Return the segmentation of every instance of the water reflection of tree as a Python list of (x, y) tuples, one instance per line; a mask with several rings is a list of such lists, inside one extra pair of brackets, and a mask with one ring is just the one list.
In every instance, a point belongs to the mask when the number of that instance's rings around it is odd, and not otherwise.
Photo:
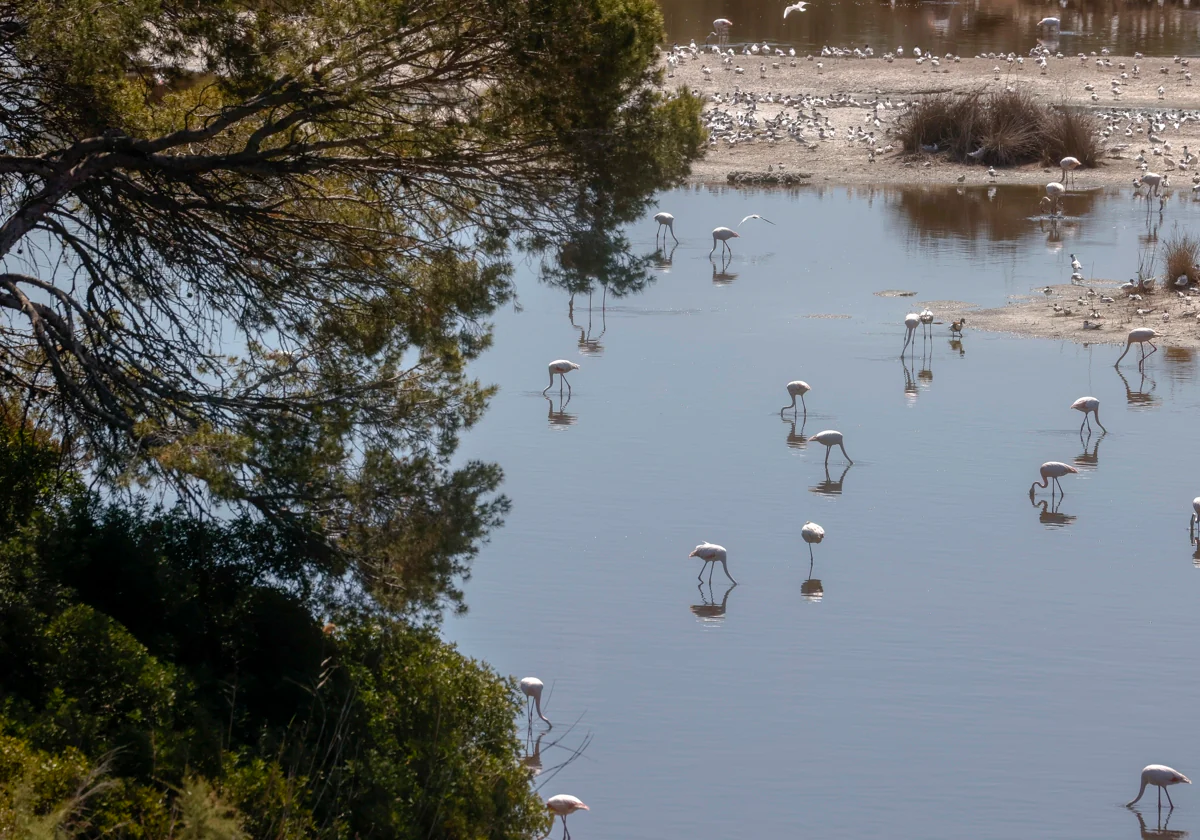
[[(1034, 185), (1015, 185), (995, 190), (994, 198), (988, 198), (989, 187), (954, 188), (942, 186), (902, 188), (888, 191), (886, 203), (906, 225), (909, 232), (923, 239), (959, 238), (980, 248), (996, 242), (1016, 242), (1030, 236), (1031, 228), (1030, 219), (1038, 214), (1038, 203), (1042, 196), (1042, 187)], [(1096, 191), (1069, 193), (1065, 200), (1065, 214), (1076, 217), (1087, 215), (1093, 210), (1100, 193)], [(1064, 222), (1059, 221), (1057, 227), (1061, 231)]]
[(634, 254), (626, 237), (620, 232), (615, 223), (601, 220), (594, 223), (592, 227), (578, 232), (543, 260), (541, 266), (541, 279), (550, 285), (562, 288), (572, 296), (592, 293), (599, 290), (603, 296), (622, 297), (640, 292), (656, 280), (652, 269), (659, 254)]

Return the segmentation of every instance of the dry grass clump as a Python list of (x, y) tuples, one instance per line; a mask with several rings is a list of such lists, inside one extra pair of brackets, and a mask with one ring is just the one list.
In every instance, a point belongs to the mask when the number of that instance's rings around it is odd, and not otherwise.
[(988, 94), (978, 90), (963, 95), (939, 94), (923, 99), (902, 116), (899, 124), (900, 138), (907, 151), (915, 152), (932, 145), (959, 161), (1003, 166), (1034, 162), (1056, 165), (1061, 158), (1070, 155), (1077, 157), (1085, 167), (1095, 167), (1099, 152), (1094, 123), (1084, 113), (1065, 109), (1051, 110), (1037, 102), (1031, 94), (1022, 90)]
[(1167, 271), (1166, 288), (1174, 288), (1174, 281), (1181, 276), (1188, 276), (1189, 285), (1196, 285), (1200, 280), (1200, 270), (1195, 266), (1200, 258), (1200, 239), (1190, 233), (1176, 230), (1164, 240), (1162, 247)]

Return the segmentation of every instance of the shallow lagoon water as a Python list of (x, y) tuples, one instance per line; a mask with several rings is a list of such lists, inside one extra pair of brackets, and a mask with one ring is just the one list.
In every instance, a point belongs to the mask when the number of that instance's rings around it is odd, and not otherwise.
[[(1120, 192), (1075, 197), (1056, 241), (1031, 216), (1034, 193), (1018, 189), (921, 192), (832, 188), (789, 192), (679, 191), (661, 197), (683, 241), (654, 284), (637, 296), (605, 300), (576, 296), (570, 323), (567, 294), (520, 274), (520, 306), (497, 317), (495, 344), (473, 371), (501, 388), (483, 422), (465, 438), (463, 455), (500, 462), (514, 510), (479, 556), (465, 591), (470, 612), (445, 624), (445, 635), (505, 673), (545, 679), (554, 729), (541, 743), (546, 775), (589, 735), (592, 742), (541, 791), (579, 795), (593, 810), (570, 818), (575, 838), (754, 835), (886, 837), (1139, 837), (1139, 818), (1120, 806), (1135, 795), (1140, 767), (1157, 761), (1200, 776), (1200, 739), (1191, 710), (1200, 697), (1200, 576), (1188, 538), (1189, 501), (1200, 492), (1194, 431), (1200, 395), (1192, 353), (1159, 351), (1145, 366), (1111, 367), (1120, 349), (971, 332), (954, 345), (943, 323), (907, 366), (899, 360), (903, 316), (919, 300), (958, 299), (989, 306), (1069, 275), (1069, 252), (1076, 252), (1092, 277), (1129, 277), (1158, 217)], [(746, 223), (723, 281), (714, 282), (708, 231), (754, 211), (778, 224)], [(1027, 490), (1045, 459), (1076, 463), (1059, 506), (1031, 505)], [(688, 552), (706, 538), (729, 548), (732, 592), (717, 567), (710, 592)], [(1169, 830), (1200, 832), (1200, 789), (1176, 787)], [(548, 360), (577, 360), (569, 404), (541, 396)], [(1108, 435), (1081, 442), (1073, 399), (1097, 395)], [(787, 380), (809, 381), (807, 423), (781, 420)], [(823, 447), (799, 439), (828, 427), (843, 430), (853, 467), (834, 449), (826, 473)], [(1200, 221), (1200, 204), (1170, 202), (1158, 232)], [(812, 571), (799, 528), (809, 519), (827, 529)], [(655, 224), (648, 220), (631, 231), (637, 245), (652, 249)], [(883, 289), (914, 289), (917, 298), (878, 297)], [(1145, 825), (1160, 825), (1150, 793)]]

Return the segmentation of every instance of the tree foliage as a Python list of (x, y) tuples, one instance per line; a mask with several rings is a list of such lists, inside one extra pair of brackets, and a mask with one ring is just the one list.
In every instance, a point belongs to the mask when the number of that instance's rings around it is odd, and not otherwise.
[(244, 503), (326, 546), (325, 564), (352, 561), (376, 591), (404, 605), (450, 591), (478, 542), (504, 513), (497, 468), (477, 463), (449, 467), (458, 434), (481, 416), (489, 391), (466, 375), (465, 365), (489, 344), (488, 316), (510, 293), (510, 247), (546, 248), (630, 219), (656, 190), (679, 179), (702, 146), (695, 99), (658, 94), (653, 60), (662, 22), (653, 0), (291, 0), (277, 5), (226, 0), (0, 0), (0, 381), (28, 404), (31, 416), (76, 446), (94, 474), (117, 486), (168, 479), (190, 501)]
[[(0, 465), (24, 471), (46, 490), (13, 514), (0, 515), (0, 836), (34, 839), (79, 835), (166, 840), (257, 838), (525, 838), (543, 826), (544, 812), (522, 764), (513, 721), (519, 708), (514, 684), (442, 642), (432, 630), (410, 625), (341, 594), (338, 585), (309, 562), (289, 529), (243, 517), (228, 523), (197, 520), (182, 508), (116, 507), (57, 474), (55, 446), (0, 425)], [(0, 470), (0, 488), (9, 486), (9, 474)]]

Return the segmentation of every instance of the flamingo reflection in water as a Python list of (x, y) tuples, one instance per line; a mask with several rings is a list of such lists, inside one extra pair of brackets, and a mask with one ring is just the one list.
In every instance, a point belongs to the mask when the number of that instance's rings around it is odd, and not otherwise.
[(821, 579), (809, 578), (802, 583), (801, 588), (801, 594), (808, 602), (817, 603), (821, 601), (824, 595), (824, 589)]
[(812, 492), (828, 496), (841, 495), (843, 491), (843, 485), (845, 477), (851, 468), (852, 464), (845, 465), (840, 476), (836, 480), (832, 479), (829, 469), (826, 463), (825, 470), (825, 479), (808, 489)]
[[(1120, 370), (1116, 371), (1124, 386), (1126, 391), (1127, 404), (1132, 407), (1145, 409), (1155, 407), (1160, 400), (1152, 394), (1156, 389), (1156, 381), (1147, 375), (1144, 368), (1139, 367), (1140, 382), (1136, 390), (1131, 387), (1129, 382)], [(1147, 383), (1150, 384), (1147, 390)]]
[(708, 596), (705, 595), (704, 585), (701, 581), (697, 587), (701, 599), (701, 603), (690, 606), (690, 611), (704, 623), (714, 623), (723, 621), (726, 615), (728, 596), (738, 584), (734, 583), (729, 584), (719, 603), (715, 599), (711, 584), (708, 587)]
[(1062, 496), (1057, 496), (1049, 500), (1034, 500), (1031, 496), (1031, 506), (1040, 509), (1039, 520), (1042, 524), (1051, 527), (1060, 527), (1068, 525), (1078, 518), (1074, 515), (1069, 515), (1060, 512), (1059, 508), (1062, 502)]
[(907, 403), (910, 405), (914, 404), (919, 394), (919, 390), (908, 361), (906, 357), (902, 354), (901, 359), (904, 375), (904, 392)]
[(722, 259), (722, 263), (719, 271), (715, 261), (710, 260), (713, 269), (712, 274), (712, 282), (716, 285), (726, 285), (731, 283), (738, 277), (738, 273), (728, 271), (732, 259), (731, 255)]
[(554, 402), (551, 396), (543, 395), (549, 404), (548, 413), (548, 421), (550, 428), (557, 430), (563, 430), (577, 423), (577, 415), (570, 413), (565, 410), (570, 401), (570, 395), (565, 398), (560, 397), (558, 410), (555, 409)]
[(806, 416), (802, 419), (800, 431), (797, 432), (795, 418), (782, 418), (783, 422), (790, 427), (786, 440), (788, 448), (806, 450), (808, 440), (804, 435), (804, 428), (807, 420)]
[[(1073, 462), (1079, 469), (1093, 470), (1097, 468), (1098, 464), (1098, 447), (1106, 435), (1106, 431), (1097, 435), (1094, 444), (1092, 440), (1093, 435), (1089, 432), (1085, 439), (1081, 432), (1080, 438), (1083, 448), (1083, 452), (1073, 458)], [(1089, 452), (1089, 446), (1092, 446)]]
[(569, 310), (569, 321), (574, 329), (579, 330), (580, 335), (577, 343), (579, 350), (582, 355), (598, 356), (603, 354), (604, 349), (601, 340), (606, 331), (606, 301), (607, 285), (605, 285), (602, 297), (601, 318), (601, 328), (599, 334), (593, 337), (592, 295), (589, 291), (588, 298), (588, 316), (586, 328), (581, 324), (577, 324), (574, 319), (573, 305)]
[(1130, 808), (1138, 820), (1141, 840), (1185, 840), (1189, 835), (1189, 831), (1179, 830), (1170, 830), (1168, 826), (1173, 810), (1169, 808), (1164, 818), (1161, 808), (1158, 810), (1156, 827), (1148, 827), (1139, 810), (1135, 808)]
[(673, 256), (679, 245), (674, 245), (668, 253), (661, 249), (656, 252), (654, 256), (655, 267), (660, 270), (666, 272), (673, 266)]

